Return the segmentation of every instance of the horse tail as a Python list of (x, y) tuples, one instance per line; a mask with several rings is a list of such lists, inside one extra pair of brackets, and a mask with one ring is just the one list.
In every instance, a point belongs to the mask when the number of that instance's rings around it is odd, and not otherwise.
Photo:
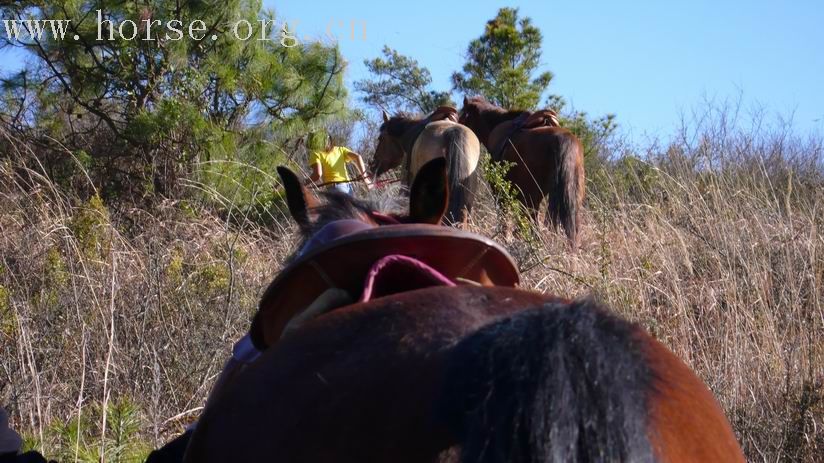
[(449, 202), (445, 218), (452, 224), (462, 223), (466, 214), (471, 211), (477, 189), (477, 166), (480, 155), (480, 146), (477, 138), (471, 130), (461, 125), (457, 125), (453, 129), (445, 132), (447, 151), (446, 155), (448, 167), (450, 193)]
[(639, 338), (635, 326), (604, 311), (585, 299), (572, 303), (548, 303), (489, 324), (461, 340), (448, 354), (443, 391), (437, 404), (437, 415), (461, 448), (461, 463), (558, 462), (654, 461), (652, 446), (648, 437), (647, 396), (653, 387), (654, 373), (643, 355), (643, 338)]
[(553, 182), (548, 189), (549, 196), (547, 216), (554, 226), (562, 225), (573, 249), (577, 248), (580, 228), (580, 217), (582, 210), (585, 191), (585, 176), (583, 162), (583, 149), (579, 140), (573, 134), (565, 134), (560, 137), (560, 145), (557, 172)]

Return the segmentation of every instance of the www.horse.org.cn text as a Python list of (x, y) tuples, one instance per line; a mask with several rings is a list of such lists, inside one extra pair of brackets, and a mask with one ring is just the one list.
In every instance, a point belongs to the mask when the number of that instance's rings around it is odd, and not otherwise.
[[(150, 16), (136, 20), (127, 19), (120, 21), (105, 19), (101, 10), (97, 10), (96, 35), (94, 39), (98, 41), (135, 40), (144, 41), (217, 40), (223, 36), (231, 40), (250, 41), (277, 41), (283, 47), (295, 47), (303, 41), (326, 39), (333, 41), (366, 41), (366, 20), (345, 20), (332, 18), (327, 21), (323, 32), (320, 36), (300, 35), (298, 30), (301, 20), (279, 21), (275, 19), (260, 19), (253, 21), (242, 19), (236, 21), (209, 25), (203, 20), (192, 20), (187, 23), (178, 19), (163, 21)], [(72, 24), (72, 19), (3, 19), (6, 38), (10, 41), (40, 41), (46, 38), (58, 41), (67, 40), (79, 41), (81, 37), (73, 32), (82, 26)]]

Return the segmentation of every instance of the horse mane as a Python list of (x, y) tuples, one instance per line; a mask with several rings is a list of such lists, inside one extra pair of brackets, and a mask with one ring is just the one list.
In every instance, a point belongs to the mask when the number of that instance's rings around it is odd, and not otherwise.
[[(381, 210), (371, 201), (358, 199), (340, 191), (331, 190), (322, 192), (319, 195), (322, 200), (321, 205), (311, 208), (310, 213), (314, 218), (308, 226), (301, 229), (300, 241), (296, 249), (299, 250), (303, 248), (307, 241), (326, 225), (333, 221), (351, 219), (355, 219), (367, 222), (374, 221), (375, 211)], [(284, 262), (288, 263), (295, 259), (298, 252), (288, 256)]]
[(549, 303), (490, 324), (460, 341), (450, 353), (445, 389), (440, 402), (445, 424), (455, 432), (461, 447), (461, 462), (500, 463), (507, 461), (538, 462), (654, 461), (654, 453), (647, 434), (648, 414), (648, 394), (654, 387), (655, 374), (646, 362), (636, 326), (608, 313), (589, 299), (569, 304)]
[(516, 118), (530, 111), (519, 109), (508, 109), (502, 108), (490, 102), (481, 96), (474, 96), (476, 97), (467, 98), (467, 103), (475, 107), (485, 119), (490, 127), (493, 127), (499, 124)]
[(381, 125), (380, 129), (381, 131), (386, 130), (389, 135), (396, 138), (403, 136), (406, 131), (423, 120), (423, 117), (401, 114), (392, 117)]

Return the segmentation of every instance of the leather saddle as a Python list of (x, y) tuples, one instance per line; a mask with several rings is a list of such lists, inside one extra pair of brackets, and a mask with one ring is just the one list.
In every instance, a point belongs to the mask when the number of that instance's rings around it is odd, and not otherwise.
[(543, 109), (533, 112), (525, 112), (512, 121), (512, 125), (506, 135), (493, 152), (492, 158), (497, 161), (501, 160), (511, 137), (519, 131), (532, 129), (540, 127), (561, 127), (557, 112), (549, 109)]
[(446, 120), (450, 120), (454, 122), (458, 122), (459, 114), (458, 116), (458, 111), (456, 108), (449, 106), (440, 106), (433, 111), (428, 117), (423, 120), (425, 121), (424, 125), (435, 121)]
[[(374, 292), (370, 275), (389, 255), (407, 265), (414, 260), (456, 284), (473, 284), (485, 286), (516, 286), (519, 282), (519, 275), (514, 261), (504, 248), (486, 237), (448, 227), (419, 224), (402, 224), (373, 227), (359, 222), (362, 226), (332, 222), (315, 235), (330, 235), (316, 243), (309, 242), (300, 255), (281, 272), (265, 291), (250, 330), (251, 339), (256, 348), (263, 350), (277, 342), (293, 318), (303, 319), (308, 308), (332, 290), (349, 294), (349, 304), (361, 298), (362, 294)], [(326, 227), (337, 228), (325, 233)], [(346, 220), (337, 222), (357, 222)]]

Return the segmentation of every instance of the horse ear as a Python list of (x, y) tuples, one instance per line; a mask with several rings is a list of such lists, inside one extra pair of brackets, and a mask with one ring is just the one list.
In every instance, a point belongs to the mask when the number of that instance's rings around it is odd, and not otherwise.
[(410, 192), (409, 220), (414, 223), (440, 224), (448, 206), (449, 196), (446, 159), (441, 157), (431, 160), (421, 167), (414, 179)]
[(467, 96), (464, 96), (463, 102), (463, 106), (467, 106), (469, 104), (469, 100)]
[(309, 216), (309, 210), (318, 206), (319, 202), (316, 196), (306, 189), (296, 174), (285, 166), (278, 166), (277, 171), (285, 189), (287, 205), (290, 213), (301, 229), (307, 228), (311, 223)]
[(386, 110), (382, 110), (383, 121), (386, 122), (388, 122), (390, 118), (390, 116), (387, 112)]

